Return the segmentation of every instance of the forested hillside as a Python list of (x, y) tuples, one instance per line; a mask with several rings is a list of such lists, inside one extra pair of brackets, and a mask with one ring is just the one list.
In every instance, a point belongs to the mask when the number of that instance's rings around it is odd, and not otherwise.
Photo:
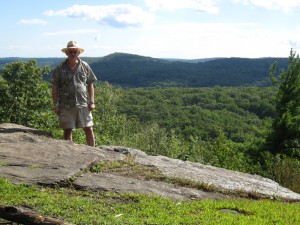
[(200, 87), (223, 86), (242, 86), (253, 85), (266, 86), (270, 85), (269, 73), (270, 65), (278, 60), (280, 68), (286, 68), (288, 63), (288, 59), (262, 58), (258, 59), (236, 58), (225, 58), (215, 59), (203, 62), (194, 63), (178, 61), (171, 61), (133, 55), (116, 53), (102, 58), (97, 62), (92, 63), (91, 65), (96, 74), (100, 75), (100, 79), (107, 81), (115, 85), (119, 85), (125, 87), (168, 87), (172, 86), (187, 87)]
[[(175, 60), (159, 59), (129, 54), (119, 53), (115, 53), (104, 57), (82, 57), (82, 59), (88, 62), (94, 71), (100, 81), (106, 81), (116, 86), (127, 87), (201, 87), (224, 86), (270, 86), (271, 84), (269, 77), (269, 73), (270, 65), (278, 60), (278, 68), (287, 68), (288, 62), (288, 58), (259, 58), (255, 59), (243, 58), (220, 58), (200, 60)], [(65, 58), (36, 58), (38, 66), (42, 66), (49, 65), (52, 69)], [(0, 61), (0, 69), (7, 63), (20, 60), (25, 61), (30, 60), (25, 58), (2, 58)], [(49, 79), (48, 75), (45, 79)]]

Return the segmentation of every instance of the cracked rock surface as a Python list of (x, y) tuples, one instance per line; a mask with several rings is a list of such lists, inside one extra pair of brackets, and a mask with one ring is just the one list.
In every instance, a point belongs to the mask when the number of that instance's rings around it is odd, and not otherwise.
[(111, 191), (116, 192), (139, 193), (163, 196), (161, 197), (180, 199), (200, 199), (209, 198), (216, 199), (225, 198), (224, 194), (216, 192), (207, 192), (194, 188), (183, 187), (178, 184), (169, 183), (160, 181), (140, 179), (107, 172), (91, 173), (90, 168), (98, 163), (106, 161), (120, 161), (124, 160), (130, 156), (139, 164), (157, 168), (164, 176), (176, 179), (183, 179), (201, 183), (210, 184), (223, 192), (242, 192), (256, 193), (269, 198), (280, 197), (295, 201), (300, 201), (300, 195), (288, 189), (269, 179), (259, 176), (224, 169), (202, 164), (183, 161), (161, 156), (150, 156), (139, 150), (118, 146), (107, 146), (91, 147), (84, 145), (74, 144), (67, 141), (53, 139), (47, 133), (22, 126), (14, 124), (0, 124), (0, 177), (5, 178), (16, 184), (22, 183), (32, 185), (40, 184), (47, 185), (71, 185), (77, 188), (98, 191)]

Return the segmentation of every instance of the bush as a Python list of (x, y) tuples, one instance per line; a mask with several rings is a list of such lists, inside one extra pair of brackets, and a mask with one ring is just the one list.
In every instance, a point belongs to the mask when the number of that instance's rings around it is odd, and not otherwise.
[(288, 188), (298, 193), (300, 193), (300, 161), (295, 158), (292, 158), (285, 155), (279, 154), (278, 153), (275, 157), (274, 167), (275, 179), (275, 180), (283, 186)]
[(38, 122), (45, 121), (45, 117), (48, 117), (47, 113), (51, 104), (50, 93), (47, 85), (42, 79), (49, 71), (49, 67), (40, 68), (36, 66), (36, 60), (32, 60), (28, 62), (14, 62), (5, 65), (2, 72), (2, 79), (0, 87), (1, 94), (0, 105), (0, 122), (6, 122), (19, 124), (31, 127), (44, 127), (44, 125), (41, 126)]

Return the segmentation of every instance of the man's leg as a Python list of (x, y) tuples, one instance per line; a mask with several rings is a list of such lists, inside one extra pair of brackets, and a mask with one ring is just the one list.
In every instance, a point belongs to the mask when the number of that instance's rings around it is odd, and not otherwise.
[(84, 132), (85, 132), (87, 145), (94, 147), (95, 147), (95, 139), (93, 129), (93, 127), (85, 127), (83, 128)]
[(63, 137), (65, 140), (69, 140), (72, 141), (72, 130), (75, 126), (76, 118), (76, 109), (74, 108), (62, 108), (61, 110), (60, 108), (60, 113), (59, 117), (60, 125), (63, 129), (64, 133), (63, 132)]
[(65, 140), (69, 140), (72, 141), (72, 128), (68, 128), (70, 129), (64, 129), (64, 138)]

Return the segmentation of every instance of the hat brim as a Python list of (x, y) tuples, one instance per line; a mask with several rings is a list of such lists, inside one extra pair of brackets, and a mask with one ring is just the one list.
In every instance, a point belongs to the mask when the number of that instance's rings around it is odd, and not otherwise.
[(79, 53), (83, 53), (84, 51), (84, 49), (76, 47), (67, 47), (69, 48), (64, 48), (60, 50), (64, 53), (66, 53), (68, 50), (73, 49), (77, 49), (81, 52)]

